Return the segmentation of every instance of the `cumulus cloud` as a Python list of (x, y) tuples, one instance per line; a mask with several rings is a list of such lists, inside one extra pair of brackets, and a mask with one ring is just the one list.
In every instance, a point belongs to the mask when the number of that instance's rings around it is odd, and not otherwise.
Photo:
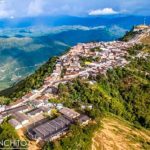
[(116, 11), (111, 8), (106, 8), (102, 9), (99, 9), (93, 10), (89, 12), (89, 15), (109, 15), (116, 14), (120, 13)]

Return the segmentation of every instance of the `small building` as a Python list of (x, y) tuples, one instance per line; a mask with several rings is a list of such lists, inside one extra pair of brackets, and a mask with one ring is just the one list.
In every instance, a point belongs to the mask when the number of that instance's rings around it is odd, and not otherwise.
[(33, 117), (38, 115), (42, 113), (43, 113), (43, 109), (42, 111), (40, 108), (36, 108), (28, 112), (27, 113), (28, 116)]
[(41, 96), (36, 98), (36, 100), (39, 100), (46, 101), (50, 98), (49, 97), (45, 95), (41, 95)]
[(25, 100), (21, 98), (22, 99), (17, 99), (16, 101), (9, 105), (11, 109), (17, 107), (22, 106), (20, 105), (24, 105), (22, 104), (26, 101)]
[(17, 112), (13, 114), (13, 115), (18, 122), (23, 125), (27, 124), (28, 122), (29, 124), (29, 119), (28, 118), (25, 114)]
[(10, 116), (12, 114), (16, 112), (25, 112), (29, 111), (29, 107), (27, 105), (24, 105), (16, 107), (9, 109), (8, 109), (1, 114), (4, 115), (6, 118), (6, 116)]
[(11, 124), (16, 130), (22, 128), (22, 125), (15, 119), (11, 119), (7, 122), (9, 122), (9, 124)]
[(47, 94), (57, 94), (58, 93), (58, 89), (56, 87), (52, 86), (50, 87), (49, 87), (42, 93)]
[(30, 98), (33, 94), (31, 92), (29, 93), (28, 93), (21, 98), (24, 100), (29, 100)]
[(0, 105), (0, 112), (1, 112), (5, 111), (5, 107), (7, 106), (4, 105)]
[(81, 105), (81, 109), (90, 109), (90, 110), (94, 107), (91, 105)]
[(62, 114), (68, 118), (72, 120), (78, 118), (76, 117), (80, 116), (80, 114), (72, 109), (70, 109), (66, 107), (63, 108), (59, 110), (61, 114)]
[(87, 108), (91, 110), (93, 107), (94, 106), (91, 105), (87, 106)]
[(38, 108), (40, 109), (44, 112), (47, 113), (51, 113), (51, 109), (49, 107), (45, 106), (42, 106)]
[(58, 103), (56, 107), (58, 110), (62, 109), (63, 108), (63, 104), (59, 103)]
[(5, 120), (5, 118), (10, 116), (12, 114), (10, 114), (6, 112), (2, 112), (1, 114), (2, 118), (4, 118)]
[(89, 77), (89, 73), (87, 72), (85, 72), (81, 74), (80, 73), (79, 77), (85, 79), (87, 79)]
[(85, 105), (81, 105), (81, 109), (86, 109), (86, 106)]
[(22, 99), (26, 101), (35, 99), (36, 98), (39, 96), (40, 96), (40, 92), (37, 90), (33, 90), (33, 91), (29, 93), (22, 97)]
[(52, 103), (51, 103), (47, 100), (44, 101), (44, 106), (51, 107), (49, 108), (54, 108), (56, 106)]
[(91, 119), (86, 115), (82, 115), (82, 113), (77, 119), (78, 122), (82, 125), (87, 125)]
[(35, 107), (39, 107), (44, 106), (44, 102), (41, 100), (35, 100), (31, 101), (31, 104)]

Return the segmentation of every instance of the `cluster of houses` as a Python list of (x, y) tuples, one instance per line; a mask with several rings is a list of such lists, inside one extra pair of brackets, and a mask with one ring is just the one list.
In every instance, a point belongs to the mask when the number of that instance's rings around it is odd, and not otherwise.
[[(45, 95), (39, 96), (38, 97), (30, 93), (26, 95), (19, 101), (14, 104), (9, 106), (5, 106), (1, 107), (0, 119), (0, 123), (7, 119), (9, 124), (10, 124), (17, 130), (22, 128), (26, 130), (26, 134), (28, 138), (32, 140), (36, 140), (38, 142), (42, 140), (43, 141), (51, 141), (58, 138), (67, 133), (70, 126), (75, 123), (78, 122), (82, 125), (86, 125), (90, 121), (89, 117), (83, 114), (80, 114), (72, 109), (67, 108), (62, 105), (64, 104), (58, 103), (51, 103)], [(53, 110), (57, 112), (59, 116), (53, 119), (51, 119), (51, 115)], [(35, 91), (32, 93), (37, 94), (37, 90), (35, 93)], [(47, 90), (43, 91), (44, 93), (49, 89), (45, 89)]]
[(144, 25), (139, 25), (134, 27), (133, 31), (136, 32), (147, 32), (145, 31), (150, 30), (150, 26), (143, 24)]
[(9, 117), (10, 118), (8, 122), (16, 129), (21, 129), (19, 128), (25, 127), (31, 123), (32, 118), (35, 118), (40, 114), (46, 113), (50, 113), (50, 111), (52, 107), (51, 107), (48, 105), (40, 101), (34, 100), (36, 101), (32, 101), (29, 103), (23, 104), (19, 106), (8, 109), (2, 112), (1, 111), (0, 117), (2, 121), (7, 118)]
[[(58, 94), (58, 85), (61, 83), (65, 83), (77, 77), (87, 78), (91, 75), (93, 76), (99, 74), (105, 74), (107, 70), (119, 66), (124, 67), (128, 63), (124, 57), (128, 54), (126, 50), (134, 44), (132, 43), (117, 41), (113, 42), (99, 42), (95, 43), (93, 42), (84, 44), (84, 43), (79, 44), (71, 48), (71, 50), (66, 54), (58, 58), (55, 68), (52, 74), (46, 78), (42, 87), (38, 89), (34, 90), (29, 93), (25, 95), (20, 99), (8, 106), (0, 105), (0, 124), (6, 117), (10, 117), (8, 122), (16, 129), (27, 128), (27, 134), (30, 139), (39, 140), (52, 140), (57, 138), (63, 135), (67, 132), (70, 125), (76, 122), (80, 122), (81, 124), (86, 123), (91, 119), (89, 117), (78, 113), (73, 110), (68, 108), (64, 108), (63, 104), (59, 104), (51, 103), (48, 100)], [(51, 114), (51, 109), (55, 109), (59, 112), (60, 116), (52, 120), (45, 118), (44, 114)], [(81, 64), (81, 57), (89, 57), (93, 58), (91, 62), (85, 62), (84, 68)], [(86, 106), (83, 105), (82, 107), (84, 110)], [(92, 110), (92, 106), (88, 106), (91, 108)]]
[[(99, 73), (101, 74), (105, 74), (107, 70), (113, 68), (117, 66), (119, 66), (123, 67), (128, 63), (124, 57), (125, 56), (127, 55), (127, 49), (132, 46), (133, 46), (133, 43), (130, 43), (118, 41), (113, 41), (115, 42), (101, 42), (93, 43), (95, 42), (83, 44), (85, 43), (78, 44), (78, 45), (73, 47), (67, 54), (60, 57), (56, 65), (57, 75), (53, 74), (53, 78), (55, 75), (55, 79), (59, 79), (54, 81), (56, 82), (53, 82), (53, 86), (57, 86), (58, 84), (62, 82), (62, 79), (66, 80), (70, 80), (75, 78), (77, 77), (88, 78), (89, 75), (95, 75)], [(89, 57), (93, 58), (94, 61), (86, 63), (87, 64), (83, 67), (81, 64), (80, 59), (82, 57)], [(47, 78), (46, 82), (50, 83), (52, 82), (52, 78)], [(94, 58), (98, 58), (96, 62)], [(62, 71), (63, 72), (63, 76), (61, 76)], [(96, 49), (95, 50), (95, 51), (92, 50)], [(57, 85), (56, 83), (57, 80)]]
[[(128, 55), (127, 50), (128, 48), (133, 46), (135, 44), (131, 42), (112, 41), (114, 42), (99, 42), (93, 43), (95, 42), (89, 43), (81, 43), (71, 48), (71, 50), (66, 54), (60, 57), (57, 61), (56, 66), (54, 71), (50, 76), (45, 79), (45, 87), (46, 85), (52, 88), (56, 87), (61, 83), (65, 83), (77, 77), (86, 78), (90, 77), (89, 76), (89, 75), (104, 74), (106, 73), (108, 69), (111, 69), (118, 66), (123, 67), (128, 63), (124, 56)], [(84, 67), (81, 64), (81, 60), (80, 62), (81, 57), (92, 57), (94, 61), (95, 59), (93, 58), (98, 58), (97, 61), (88, 62)], [(92, 50), (95, 49), (95, 51)]]
[[(0, 117), (4, 119), (8, 117), (8, 122), (17, 130), (23, 128), (27, 129), (26, 130), (26, 134), (30, 140), (36, 140), (37, 142), (42, 141), (51, 141), (60, 137), (68, 132), (69, 127), (73, 124), (77, 122), (81, 124), (82, 125), (86, 125), (91, 120), (88, 116), (81, 114), (71, 109), (65, 107), (64, 108), (62, 104), (58, 104), (50, 103), (46, 101), (40, 101), (34, 100), (29, 102), (25, 105), (23, 105), (6, 110), (2, 112)], [(59, 116), (53, 119), (49, 119), (51, 118), (47, 116), (44, 116), (45, 112), (47, 114), (51, 114), (52, 109), (57, 109), (58, 113)]]
[(150, 36), (150, 26), (143, 24), (144, 25), (135, 26), (133, 29), (134, 34), (135, 32), (134, 38), (133, 36), (131, 40), (130, 41), (130, 42), (135, 43), (141, 43), (142, 39), (143, 39)]

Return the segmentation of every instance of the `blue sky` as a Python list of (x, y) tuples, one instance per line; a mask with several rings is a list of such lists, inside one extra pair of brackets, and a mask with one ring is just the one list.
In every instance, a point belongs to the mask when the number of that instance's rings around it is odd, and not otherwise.
[(150, 7), (149, 9), (150, 4), (150, 0), (0, 0), (0, 18), (7, 18), (24, 17), (30, 16), (49, 15), (53, 16), (56, 15), (71, 15), (76, 16), (95, 15), (100, 15), (119, 14), (123, 14), (144, 15), (150, 15)]

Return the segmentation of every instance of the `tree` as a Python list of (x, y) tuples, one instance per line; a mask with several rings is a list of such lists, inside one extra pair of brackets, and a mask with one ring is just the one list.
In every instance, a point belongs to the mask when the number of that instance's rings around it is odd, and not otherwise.
[(8, 98), (2, 96), (1, 98), (0, 96), (0, 105), (8, 105), (9, 104), (11, 100)]

